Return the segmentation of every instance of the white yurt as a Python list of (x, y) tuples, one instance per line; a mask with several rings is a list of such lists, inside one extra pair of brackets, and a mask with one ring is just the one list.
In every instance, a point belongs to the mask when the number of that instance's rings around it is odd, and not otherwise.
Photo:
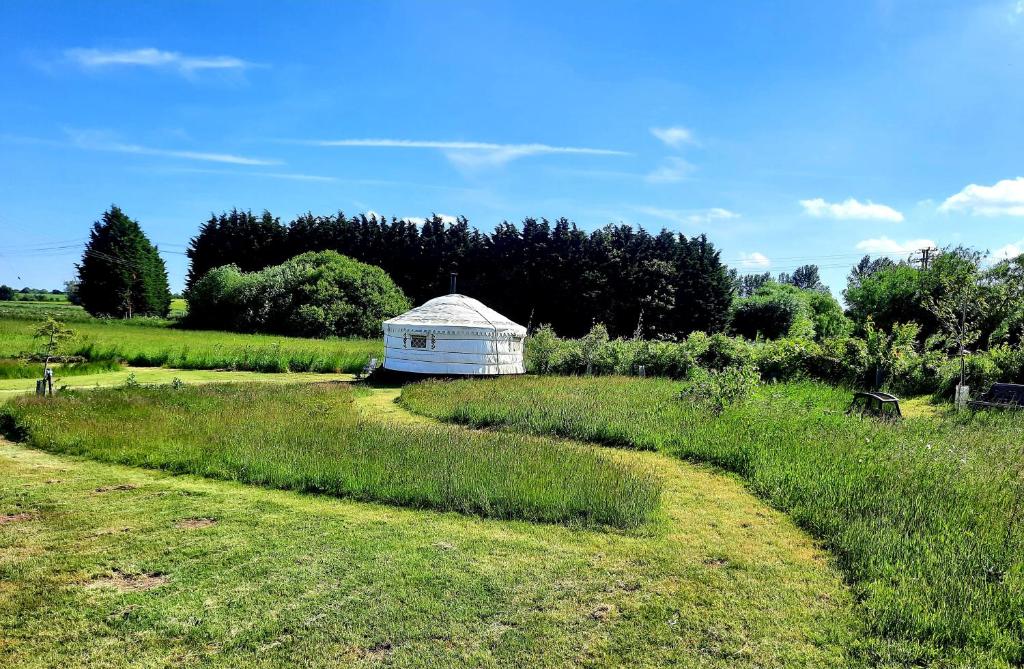
[(385, 346), (384, 369), (402, 372), (443, 375), (490, 375), (521, 374), (525, 372), (523, 351), (526, 328), (508, 319), (477, 300), (460, 294), (450, 294), (429, 300), (422, 305), (383, 323)]

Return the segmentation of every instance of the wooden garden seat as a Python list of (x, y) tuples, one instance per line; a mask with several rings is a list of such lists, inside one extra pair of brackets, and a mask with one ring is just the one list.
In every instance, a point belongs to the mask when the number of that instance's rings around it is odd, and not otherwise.
[(969, 402), (970, 408), (993, 408), (1016, 409), (1024, 408), (1024, 384), (994, 383), (987, 392), (976, 399)]
[(860, 391), (855, 393), (847, 413), (870, 414), (885, 418), (902, 418), (901, 411), (898, 398), (892, 394), (879, 391)]

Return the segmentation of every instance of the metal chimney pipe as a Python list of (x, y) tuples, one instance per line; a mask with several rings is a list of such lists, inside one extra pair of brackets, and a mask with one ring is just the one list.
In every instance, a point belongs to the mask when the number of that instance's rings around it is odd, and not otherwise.
[(453, 271), (450, 275), (450, 294), (456, 294), (457, 273)]

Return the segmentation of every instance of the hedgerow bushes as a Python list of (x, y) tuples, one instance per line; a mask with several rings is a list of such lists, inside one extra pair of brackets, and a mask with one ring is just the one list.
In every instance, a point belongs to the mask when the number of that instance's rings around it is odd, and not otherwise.
[[(637, 339), (610, 339), (602, 326), (596, 325), (587, 336), (579, 339), (561, 339), (546, 325), (533, 333), (526, 341), (526, 365), (530, 373), (569, 375), (596, 374), (636, 375), (643, 366), (645, 375), (689, 379), (696, 370), (719, 370), (750, 365), (764, 381), (779, 382), (806, 379), (819, 380), (846, 386), (867, 386), (875, 384), (875, 368), (881, 368), (884, 388), (901, 395), (934, 394), (951, 397), (960, 377), (960, 360), (946, 354), (933, 339), (923, 345), (917, 344), (918, 328), (915, 324), (897, 325), (889, 335), (870, 328), (866, 337), (840, 336), (818, 340), (796, 337), (754, 341), (720, 334), (693, 333), (680, 341), (653, 341)], [(1003, 344), (969, 354), (965, 360), (965, 382), (978, 393), (996, 381), (1024, 381), (1024, 349)]]

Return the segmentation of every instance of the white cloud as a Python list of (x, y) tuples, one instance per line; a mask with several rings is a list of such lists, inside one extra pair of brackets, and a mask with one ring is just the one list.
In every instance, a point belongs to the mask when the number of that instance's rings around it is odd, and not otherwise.
[(559, 154), (621, 156), (630, 155), (623, 151), (597, 148), (554, 146), (540, 143), (520, 144), (506, 144), (483, 142), (391, 139), (343, 139), (341, 140), (319, 140), (305, 141), (300, 143), (317, 146), (330, 147), (400, 148), (407, 149), (432, 149), (441, 151), (448, 159), (457, 165), (470, 168), (500, 166), (516, 159), (529, 156)]
[(830, 203), (821, 198), (801, 200), (800, 204), (808, 215), (817, 218), (830, 218), (842, 220), (879, 220), (893, 222), (900, 222), (904, 220), (903, 214), (891, 207), (869, 201), (862, 203), (853, 198), (837, 203)]
[(771, 262), (769, 258), (760, 252), (755, 252), (751, 253), (740, 253), (740, 266), (747, 269), (763, 269), (771, 266)]
[(188, 56), (177, 52), (160, 50), (155, 48), (143, 48), (131, 50), (107, 50), (91, 48), (77, 48), (64, 51), (66, 58), (80, 67), (87, 69), (95, 69), (122, 66), (159, 68), (175, 70), (182, 74), (188, 75), (203, 70), (241, 70), (252, 66), (253, 64), (239, 58), (228, 56)]
[(689, 129), (679, 126), (662, 128), (651, 128), (649, 132), (669, 147), (677, 148), (684, 144), (692, 143), (696, 143), (693, 134)]
[(936, 243), (928, 239), (912, 239), (901, 242), (896, 241), (885, 236), (879, 238), (863, 240), (857, 243), (855, 247), (857, 250), (871, 253), (887, 255), (906, 254), (925, 248), (931, 248), (936, 247)]
[[(436, 214), (441, 220), (444, 225), (453, 225), (458, 221), (457, 217), (445, 214)], [(421, 226), (425, 222), (425, 218), (408, 216), (402, 219), (409, 222), (417, 226)]]
[(1007, 244), (993, 251), (992, 256), (993, 261), (998, 261), (1015, 258), (1024, 253), (1024, 240), (1019, 240), (1016, 242)]
[(635, 207), (638, 212), (654, 217), (684, 225), (709, 223), (715, 220), (726, 220), (739, 218), (740, 214), (718, 207), (701, 210), (678, 210), (647, 206)]
[(670, 157), (665, 160), (664, 164), (651, 172), (646, 176), (646, 180), (652, 183), (676, 183), (685, 180), (695, 170), (694, 166), (682, 158), (678, 157)]
[(160, 149), (113, 141), (108, 133), (89, 131), (80, 131), (66, 130), (74, 146), (82, 149), (174, 158), (199, 161), (254, 166), (279, 165), (282, 161), (223, 153), (183, 150)]
[(947, 198), (939, 208), (942, 212), (962, 211), (981, 216), (1024, 216), (1024, 176), (1013, 179), (1002, 180), (991, 186), (985, 186), (970, 184), (956, 194)]

